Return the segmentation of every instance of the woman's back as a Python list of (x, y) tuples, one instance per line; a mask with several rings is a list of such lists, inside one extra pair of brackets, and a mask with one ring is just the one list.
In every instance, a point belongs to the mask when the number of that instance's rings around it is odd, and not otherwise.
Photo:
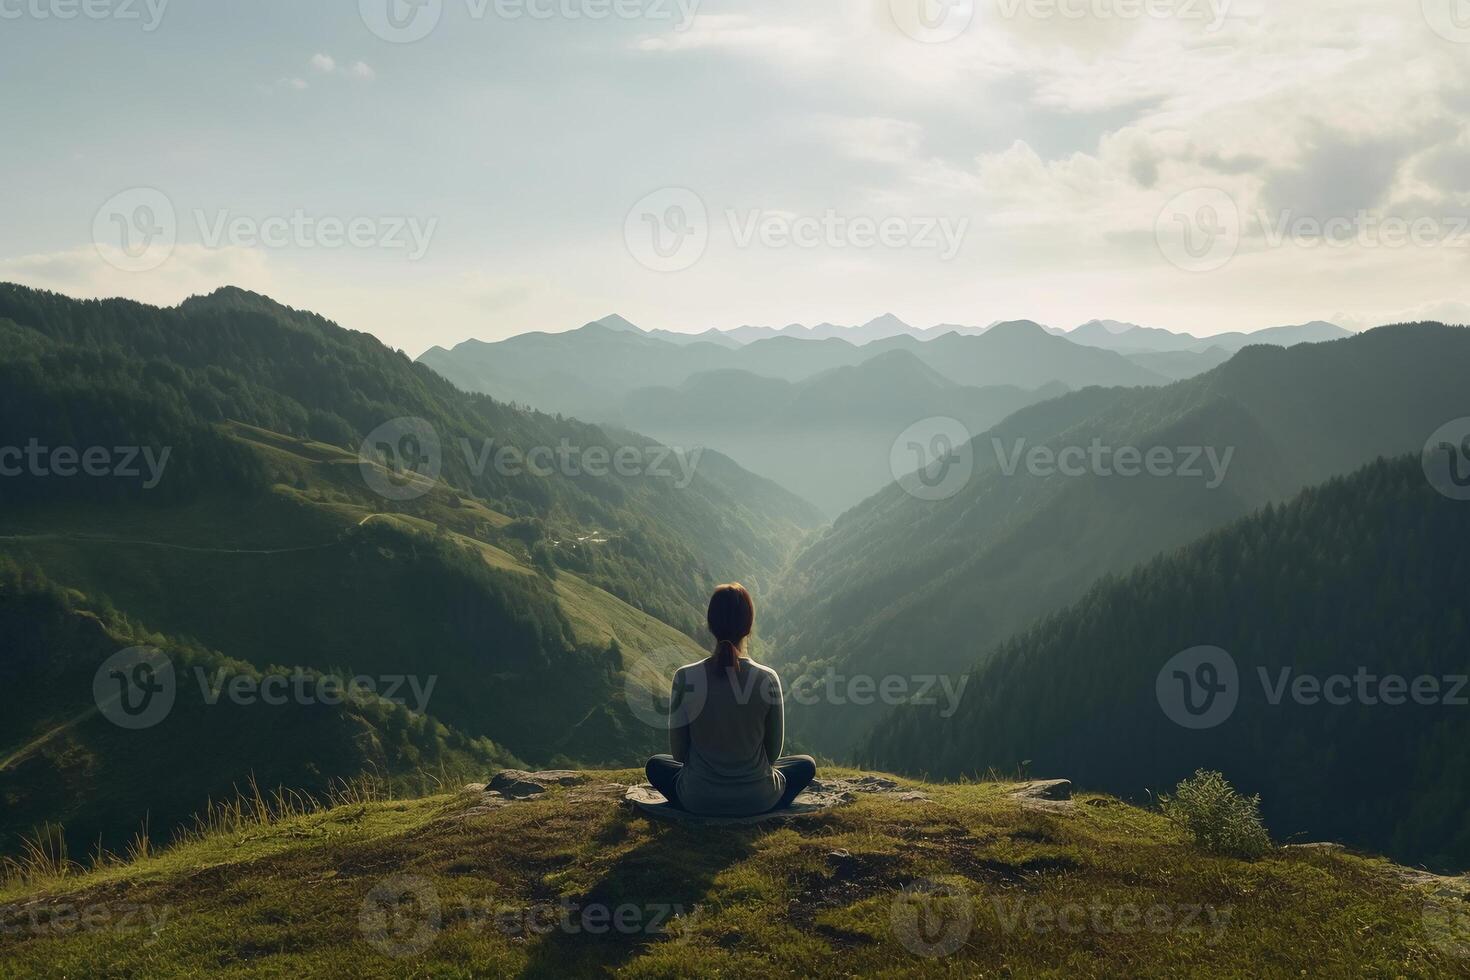
[(679, 798), (690, 811), (714, 814), (760, 812), (773, 806), (786, 788), (781, 773), (771, 767), (779, 756), (785, 732), (781, 687), (776, 671), (742, 657), (734, 667), (718, 667), (711, 659), (682, 667), (675, 673), (671, 709), (676, 720), (672, 730), (674, 755), (687, 763), (678, 780)]
[(650, 782), (675, 806), (705, 815), (746, 816), (789, 805), (815, 775), (815, 763), (809, 756), (780, 757), (784, 736), (784, 702), (777, 672), (747, 658), (744, 648), (754, 626), (754, 606), (748, 591), (737, 583), (718, 586), (710, 600), (706, 623), (717, 642), (711, 658), (681, 667), (674, 675), (670, 703), (670, 754), (651, 757), (645, 769)]

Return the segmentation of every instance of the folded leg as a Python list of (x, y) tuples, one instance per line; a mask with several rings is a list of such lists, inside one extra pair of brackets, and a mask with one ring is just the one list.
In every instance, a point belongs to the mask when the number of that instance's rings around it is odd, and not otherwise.
[(658, 754), (650, 758), (646, 765), (645, 771), (649, 783), (663, 795), (674, 808), (682, 809), (676, 793), (677, 776), (684, 765), (667, 754)]
[(781, 809), (787, 807), (814, 779), (816, 772), (815, 759), (806, 755), (782, 757), (773, 764), (773, 768), (780, 770), (785, 778), (786, 788), (784, 794), (773, 809)]

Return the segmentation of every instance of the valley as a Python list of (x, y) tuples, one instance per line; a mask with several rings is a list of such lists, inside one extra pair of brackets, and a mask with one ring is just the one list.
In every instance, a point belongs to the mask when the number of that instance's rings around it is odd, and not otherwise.
[[(888, 314), (860, 326), (741, 328), (692, 334), (644, 330), (615, 314), (565, 333), (530, 333), (493, 343), (467, 341), (450, 350), (433, 347), (418, 358), (462, 388), (538, 408), (634, 429), (686, 450), (709, 446), (812, 502), (831, 520), (901, 476), (891, 460), (893, 443), (913, 423), (928, 418), (952, 419), (972, 437), (1029, 404), (1088, 386), (1156, 386), (1202, 374), (1224, 362), (1244, 343), (1234, 336), (1207, 344), (1186, 334), (1095, 321), (1067, 334), (1027, 321), (917, 329)], [(1347, 335), (1328, 323), (1261, 331), (1289, 344)]]
[[(1470, 353), (1462, 328), (1405, 324), (1333, 341), (1325, 324), (1299, 328), (1309, 342), (1287, 346), (1161, 342), (1141, 327), (1084, 325), (1076, 342), (1029, 322), (916, 337), (892, 317), (857, 345), (840, 336), (668, 341), (618, 320), (505, 343), (490, 361), (444, 360), (449, 375), (489, 362), (547, 396), (608, 397), (597, 425), (519, 404), (488, 375), (472, 393), (366, 338), (258, 295), (227, 289), (168, 310), (117, 302), (83, 303), (7, 286), (0, 290), (9, 443), (170, 446), (152, 480), (69, 481), (48, 476), (1, 483), (0, 549), (13, 570), (0, 604), (16, 624), (50, 608), (9, 683), (47, 683), (57, 693), (14, 716), (4, 731), (0, 789), (13, 804), (0, 832), (10, 848), (40, 820), (59, 819), (72, 837), (120, 848), (146, 819), (165, 840), (211, 801), (255, 780), (314, 794), (369, 772), (390, 787), (467, 778), (487, 765), (622, 765), (661, 748), (658, 710), (672, 668), (703, 656), (702, 595), (722, 578), (746, 581), (762, 607), (753, 653), (781, 669), (791, 696), (790, 743), (825, 757), (956, 779), (1037, 763), (1087, 774), (1099, 786), (1134, 800), (1209, 760), (1263, 791), (1273, 829), (1327, 836), (1452, 868), (1468, 858), (1439, 818), (1357, 814), (1345, 824), (1308, 805), (1251, 749), (1227, 758), (1152, 728), (1138, 731), (1174, 753), (1130, 770), (1064, 746), (1042, 752), (1048, 734), (985, 707), (1013, 688), (1034, 725), (1049, 717), (1031, 684), (1058, 675), (1056, 666), (1001, 683), (1015, 645), (1118, 576), (1382, 458), (1415, 451), (1444, 420), (1470, 412), (1461, 378)], [(177, 709), (132, 742), (95, 711), (82, 665), (139, 645), (161, 649), (182, 670)], [(252, 719), (208, 774), (172, 781), (168, 799), (78, 789), (148, 744), (156, 766), (177, 766), (179, 741), (210, 740), (239, 712)], [(218, 695), (300, 675), (314, 691), (348, 676), (385, 682), (325, 714), (314, 699), (265, 711)], [(949, 419), (963, 435), (936, 444), (901, 433), (930, 418)], [(1130, 649), (1117, 638), (1093, 641), (1100, 670), (1121, 667)], [(925, 470), (964, 464), (964, 480), (935, 495)], [(541, 376), (522, 359), (546, 356), (558, 369)], [(323, 722), (337, 727), (332, 738), (297, 731)], [(119, 364), (97, 378), (96, 348)], [(1149, 693), (1119, 689), (1116, 711)], [(1408, 844), (1416, 832), (1435, 837), (1432, 852)], [(1430, 790), (1415, 783), (1398, 795), (1423, 800)], [(1327, 540), (1326, 526), (1297, 533)]]
[[(496, 761), (621, 760), (660, 745), (662, 732), (623, 707), (625, 692), (650, 684), (636, 669), (649, 656), (665, 665), (699, 658), (696, 603), (711, 576), (670, 526), (721, 528), (712, 556), (753, 583), (768, 583), (815, 514), (809, 506), (708, 452), (683, 486), (679, 476), (478, 471), (443, 451), (441, 473), (402, 468), (403, 458), (370, 456), (362, 437), (340, 435), (354, 409), (273, 350), (307, 347), (317, 360), (366, 358), (376, 387), (393, 406), (365, 411), (433, 418), (445, 444), (495, 438), (524, 448), (602, 445), (610, 458), (625, 444), (601, 431), (475, 401), (378, 345), (255, 296), (225, 292), (168, 312), (123, 303), (86, 304), (6, 286), (0, 295), (0, 331), (14, 341), (4, 362), (5, 444), (25, 445), (19, 433), (41, 431), (51, 442), (172, 446), (172, 463), (154, 489), (134, 482), (35, 477), (1, 483), (0, 546), (17, 576), (0, 601), (23, 624), (36, 603), (59, 603), (44, 637), (25, 640), (32, 658), (5, 662), (10, 691), (44, 682), (55, 693), (10, 715), (0, 746), (40, 745), (0, 773), (7, 806), (0, 837), (7, 851), (44, 819), (63, 821), (79, 850), (99, 840), (119, 850), (147, 819), (163, 841), (203, 807), (253, 780), (314, 793), (368, 771), (391, 782), (427, 768), (448, 774)], [(102, 718), (80, 716), (94, 697), (79, 665), (140, 642), (176, 660), (218, 664), (230, 675), (307, 671), (314, 676), (412, 677), (433, 699), (413, 712), (389, 702), (368, 709), (461, 749), (365, 754), (313, 737), (287, 737), (295, 720), (326, 719), (293, 703), (268, 710), (186, 699), (180, 682), (179, 709), (131, 742)], [(171, 777), (169, 796), (81, 790), (102, 771), (121, 770), (134, 743), (145, 742), (163, 767), (193, 740), (209, 741), (237, 714), (253, 720), (205, 773)], [(119, 367), (83, 390), (70, 381), (91, 359), (84, 344), (109, 348)], [(168, 404), (148, 376), (195, 380), (188, 402)], [(230, 360), (248, 373), (245, 386), (208, 374)], [(550, 712), (535, 695), (556, 677), (562, 707)], [(211, 353), (192, 350), (201, 319), (209, 322)], [(148, 340), (122, 324), (141, 314), (153, 331)], [(618, 529), (595, 540), (590, 528)]]

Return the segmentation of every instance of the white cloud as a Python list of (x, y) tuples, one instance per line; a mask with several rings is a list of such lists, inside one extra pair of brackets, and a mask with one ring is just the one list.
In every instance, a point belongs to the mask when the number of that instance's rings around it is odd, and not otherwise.
[(839, 39), (815, 24), (792, 19), (778, 20), (765, 16), (700, 14), (686, 29), (642, 37), (633, 43), (637, 50), (648, 52), (680, 52), (724, 50), (811, 67), (836, 56), (839, 50)]
[(840, 150), (855, 159), (884, 163), (906, 163), (912, 161), (918, 154), (924, 133), (922, 127), (916, 123), (887, 117), (858, 117), (821, 116), (812, 120), (813, 127), (831, 141)]
[[(332, 55), (322, 52), (317, 52), (309, 60), (309, 66), (316, 74), (344, 77), (360, 81), (372, 81), (376, 76), (376, 71), (363, 60), (356, 60), (348, 64), (339, 63)], [(307, 84), (299, 79), (292, 79), (296, 88), (305, 88)]]
[(302, 91), (310, 87), (308, 82), (303, 78), (292, 76), (283, 76), (268, 84), (257, 84), (256, 88), (261, 94), (270, 95), (283, 90)]

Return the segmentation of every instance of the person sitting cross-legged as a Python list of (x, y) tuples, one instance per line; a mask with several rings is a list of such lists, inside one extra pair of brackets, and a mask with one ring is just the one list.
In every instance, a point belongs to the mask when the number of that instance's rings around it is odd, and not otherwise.
[(707, 624), (717, 643), (710, 658), (678, 668), (674, 675), (670, 703), (670, 754), (654, 755), (645, 766), (648, 780), (673, 806), (703, 816), (749, 816), (787, 807), (812, 782), (817, 769), (811, 756), (780, 756), (784, 738), (784, 703), (779, 675), (772, 669), (751, 660), (744, 651), (754, 623), (754, 604), (747, 590), (738, 583), (717, 587), (708, 606)]

